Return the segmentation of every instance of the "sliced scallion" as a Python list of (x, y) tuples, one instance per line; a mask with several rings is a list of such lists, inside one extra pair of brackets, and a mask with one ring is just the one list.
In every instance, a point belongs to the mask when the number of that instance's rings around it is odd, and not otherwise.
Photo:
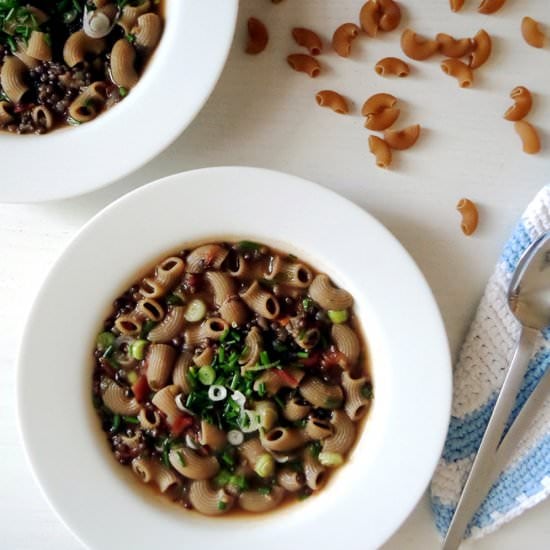
[[(216, 379), (216, 373), (213, 367), (209, 365), (206, 365), (199, 368), (198, 375), (199, 380), (203, 385), (210, 386), (213, 384)], [(218, 386), (221, 387), (223, 386)]]
[(130, 346), (130, 353), (133, 358), (137, 360), (143, 360), (145, 353), (145, 348), (149, 342), (143, 339), (138, 339), (133, 342)]
[(207, 311), (205, 303), (201, 300), (197, 298), (192, 300), (188, 305), (184, 315), (185, 319), (189, 322), (197, 322), (201, 320), (205, 317)]
[(273, 457), (269, 453), (264, 453), (258, 458), (254, 467), (254, 470), (259, 477), (265, 478), (269, 477), (274, 474), (275, 464)]
[(342, 310), (329, 310), (328, 309), (327, 314), (331, 322), (335, 324), (339, 324), (343, 323), (347, 321), (349, 317), (348, 310), (344, 309)]

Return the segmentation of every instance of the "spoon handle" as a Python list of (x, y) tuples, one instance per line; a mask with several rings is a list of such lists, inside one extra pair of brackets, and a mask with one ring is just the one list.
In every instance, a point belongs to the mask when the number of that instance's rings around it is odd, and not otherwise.
[(458, 548), (462, 540), (467, 527), (472, 517), (486, 496), (501, 470), (495, 467), (496, 453), (507, 421), (514, 406), (516, 398), (523, 381), (529, 362), (538, 330), (522, 327), (518, 344), (493, 410), (471, 469), (465, 484), (443, 544), (443, 550), (454, 550)]

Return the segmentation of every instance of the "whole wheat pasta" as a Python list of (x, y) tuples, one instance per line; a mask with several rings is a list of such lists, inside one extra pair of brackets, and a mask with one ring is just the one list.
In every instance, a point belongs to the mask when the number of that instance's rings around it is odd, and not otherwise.
[(526, 88), (522, 86), (518, 86), (512, 90), (510, 96), (514, 101), (514, 105), (508, 108), (504, 115), (505, 120), (516, 121), (523, 119), (529, 112), (532, 106), (532, 97), (530, 91)]
[(258, 420), (260, 425), (262, 429), (267, 431), (272, 429), (275, 425), (278, 419), (278, 415), (277, 408), (272, 401), (265, 400), (263, 401), (257, 401), (254, 405), (254, 409), (258, 416)]
[(541, 148), (539, 135), (535, 127), (525, 120), (519, 120), (514, 123), (515, 129), (522, 141), (523, 147), (523, 151), (528, 154), (535, 154), (539, 152)]
[(215, 452), (221, 451), (227, 445), (227, 438), (226, 433), (207, 421), (203, 420), (201, 422), (201, 427), (199, 441), (201, 445), (210, 447)]
[(342, 372), (342, 386), (343, 386), (346, 398), (345, 399), (344, 410), (351, 420), (356, 421), (358, 420), (366, 414), (370, 400), (365, 394), (364, 389), (367, 383), (366, 377), (352, 378), (348, 372)]
[(241, 299), (255, 312), (268, 319), (274, 319), (280, 314), (280, 306), (276, 297), (271, 293), (261, 288), (257, 280), (255, 280), (249, 288), (241, 292), (240, 295)]
[(342, 310), (351, 307), (353, 304), (353, 297), (346, 290), (334, 287), (330, 281), (329, 277), (325, 274), (318, 274), (314, 279), (310, 286), (309, 291), (311, 298), (320, 305), (324, 309)]
[(375, 131), (382, 131), (390, 127), (396, 121), (400, 114), (400, 110), (396, 108), (385, 108), (378, 112), (367, 115), (365, 122), (365, 128)]
[(460, 58), (470, 53), (475, 45), (470, 38), (466, 38), (456, 39), (450, 35), (443, 33), (438, 33), (436, 36), (436, 41), (438, 44), (440, 53), (447, 57)]
[(219, 308), (219, 313), (221, 318), (234, 327), (245, 324), (249, 316), (249, 310), (241, 300), (236, 296), (230, 296)]
[(318, 440), (323, 439), (332, 435), (332, 425), (326, 420), (317, 418), (313, 416), (310, 416), (307, 421), (305, 428), (305, 433), (310, 439), (314, 440)]
[(113, 381), (108, 379), (102, 392), (102, 398), (105, 406), (115, 414), (125, 415), (129, 415), (133, 416), (138, 414), (141, 408), (139, 402), (133, 397), (128, 397), (124, 389)]
[(444, 60), (441, 64), (441, 70), (445, 73), (456, 78), (460, 87), (466, 88), (471, 86), (474, 78), (472, 69), (462, 61), (454, 58)]
[[(289, 261), (278, 254), (273, 260), (264, 276), (266, 280), (273, 280), (292, 287), (307, 288), (312, 281), (313, 275), (310, 269), (304, 263), (293, 261)], [(338, 96), (345, 102), (344, 98), (335, 92), (329, 91), (323, 91), (316, 94), (322, 96), (323, 101), (330, 101), (335, 98), (338, 103), (338, 98), (333, 97), (334, 95)], [(323, 105), (318, 100), (319, 105)]]
[(353, 444), (355, 440), (355, 424), (347, 415), (343, 410), (335, 410), (332, 414), (331, 423), (333, 427), (333, 435), (323, 440), (323, 444), (322, 448), (323, 452), (333, 452), (341, 454), (345, 454)]
[(214, 304), (219, 307), (231, 296), (235, 294), (235, 284), (233, 278), (227, 274), (214, 271), (208, 271), (205, 275), (206, 279), (211, 286), (214, 296)]
[(247, 511), (257, 513), (269, 511), (277, 507), (285, 496), (285, 490), (281, 487), (277, 486), (273, 486), (268, 493), (262, 493), (252, 490), (242, 492), (239, 497), (238, 501), (241, 508)]
[(335, 52), (342, 57), (350, 57), (352, 43), (357, 37), (360, 31), (359, 27), (353, 23), (344, 23), (337, 28), (334, 33), (332, 39), (332, 45)]
[(265, 50), (268, 43), (269, 35), (266, 27), (258, 18), (250, 17), (247, 22), (248, 38), (248, 42), (245, 50), (247, 54), (255, 55)]
[(398, 3), (393, 0), (377, 0), (380, 10), (380, 17), (378, 23), (378, 28), (383, 31), (387, 32), (395, 29), (399, 25), (401, 18), (401, 11)]
[(189, 351), (185, 351), (180, 354), (175, 363), (172, 375), (172, 380), (173, 384), (180, 388), (183, 394), (187, 395), (193, 390), (189, 380), (188, 375), (190, 367), (193, 365), (193, 356)]
[(456, 207), (462, 217), (461, 226), (462, 231), (465, 235), (469, 236), (474, 233), (477, 227), (478, 223), (478, 210), (475, 204), (471, 200), (464, 198), (459, 200)]
[(380, 7), (377, 0), (368, 0), (362, 7), (359, 14), (359, 18), (361, 27), (365, 33), (371, 37), (375, 37), (378, 31), (380, 16)]
[(305, 399), (315, 407), (320, 407), (330, 409), (334, 409), (340, 407), (343, 401), (343, 394), (340, 386), (333, 386), (326, 383), (319, 378), (311, 376), (307, 378), (300, 384), (299, 389), (300, 393), (303, 397)]
[(117, 317), (115, 321), (115, 327), (121, 334), (129, 336), (138, 336), (141, 332), (143, 323), (142, 323), (141, 319), (136, 316), (135, 312), (128, 314), (122, 314)]
[(521, 32), (524, 39), (526, 43), (536, 48), (542, 48), (544, 45), (545, 34), (540, 27), (540, 24), (535, 20), (527, 16), (522, 19), (521, 26)]
[(229, 511), (232, 507), (235, 501), (235, 497), (229, 494), (222, 488), (217, 489), (213, 488), (210, 481), (206, 480), (200, 480), (191, 482), (189, 493), (189, 500), (194, 509), (205, 515), (221, 515)]
[(198, 367), (210, 365), (215, 355), (214, 347), (210, 346), (206, 346), (203, 350), (196, 350), (193, 359), (193, 363)]
[(368, 141), (369, 149), (371, 153), (375, 156), (376, 161), (376, 165), (381, 168), (387, 168), (391, 165), (392, 159), (392, 154), (390, 146), (381, 138), (374, 135), (370, 135)]
[(313, 31), (309, 29), (305, 28), (292, 28), (292, 35), (297, 44), (304, 47), (308, 50), (309, 54), (315, 56), (319, 55), (322, 51), (322, 42), (318, 35)]
[(315, 97), (317, 102), (319, 106), (327, 107), (331, 109), (335, 112), (339, 114), (347, 114), (349, 111), (348, 105), (346, 100), (343, 96), (336, 92), (331, 90), (322, 90), (317, 93)]
[(435, 40), (427, 39), (417, 34), (410, 29), (406, 29), (402, 34), (401, 39), (401, 47), (404, 53), (409, 57), (415, 60), (424, 60), (436, 53), (439, 47), (438, 43)]
[(303, 474), (289, 467), (283, 467), (278, 473), (276, 479), (278, 484), (288, 492), (295, 492), (299, 490), (304, 486), (305, 482), (305, 478)]
[(283, 416), (288, 420), (292, 421), (292, 422), (300, 420), (307, 416), (311, 408), (311, 406), (295, 395), (291, 397), (287, 400), (283, 409)]
[(477, 69), (486, 62), (490, 55), (492, 50), (492, 42), (489, 34), (485, 30), (481, 29), (473, 38), (474, 48), (470, 56), (469, 65), (472, 69)]
[(359, 340), (354, 330), (346, 324), (334, 324), (331, 329), (331, 338), (337, 349), (346, 357), (348, 366), (352, 367), (357, 362), (361, 349)]
[(187, 257), (186, 271), (190, 273), (201, 273), (209, 269), (220, 269), (224, 261), (228, 254), (228, 250), (220, 245), (215, 243), (200, 246), (191, 251)]
[(173, 306), (168, 312), (162, 321), (150, 331), (147, 338), (152, 342), (161, 343), (166, 343), (181, 334), (186, 323), (184, 315), (186, 309), (182, 306)]
[(485, 14), (491, 14), (497, 11), (505, 4), (506, 0), (482, 0), (478, 8), (478, 12)]
[(394, 130), (386, 130), (384, 133), (384, 140), (392, 149), (403, 150), (410, 148), (416, 143), (420, 134), (421, 128), (419, 124), (415, 124), (398, 131)]
[(185, 264), (181, 258), (177, 256), (172, 256), (165, 259), (156, 266), (155, 271), (155, 279), (166, 291), (170, 290), (177, 285), (184, 272)]
[(174, 363), (176, 356), (176, 350), (171, 346), (164, 344), (152, 344), (148, 346), (146, 358), (147, 369), (146, 373), (149, 386), (152, 390), (157, 391), (165, 386), (172, 373)]
[(399, 77), (405, 77), (409, 75), (410, 71), (408, 64), (404, 61), (398, 58), (394, 57), (387, 57), (380, 60), (376, 63), (375, 68), (376, 73), (382, 76), (395, 75)]
[(291, 367), (284, 369), (284, 371), (286, 376), (284, 378), (277, 374), (274, 369), (267, 370), (256, 379), (254, 383), (254, 390), (257, 392), (261, 385), (265, 386), (265, 391), (268, 396), (274, 395), (281, 389), (286, 387), (293, 388), (297, 387), (305, 374), (304, 369), (298, 368)]
[(294, 428), (280, 427), (280, 426), (272, 429), (265, 434), (262, 439), (262, 446), (269, 451), (282, 452), (290, 451), (302, 446), (306, 440), (305, 435), (301, 430)]
[(145, 298), (138, 301), (134, 310), (136, 315), (142, 318), (150, 320), (155, 322), (159, 322), (165, 317), (165, 312), (161, 304), (156, 300), (149, 298)]
[(246, 352), (242, 354), (239, 359), (239, 363), (241, 366), (241, 374), (244, 374), (248, 370), (258, 364), (261, 352), (263, 349), (263, 338), (261, 332), (257, 327), (253, 327), (248, 333), (245, 339), (245, 346)]
[(183, 447), (172, 448), (168, 455), (169, 462), (176, 471), (187, 478), (195, 480), (204, 480), (212, 478), (219, 470), (219, 464), (217, 460), (214, 456), (201, 456), (191, 449)]
[(296, 71), (299, 72), (303, 72), (307, 74), (312, 78), (316, 78), (320, 74), (321, 70), (320, 64), (316, 59), (311, 56), (304, 54), (292, 54), (287, 57), (288, 64)]
[(303, 463), (304, 474), (307, 486), (312, 490), (316, 490), (322, 487), (327, 480), (326, 469), (318, 460), (311, 451), (310, 449), (306, 449), (304, 452), (302, 457)]
[(169, 385), (156, 392), (151, 401), (156, 408), (166, 415), (168, 423), (172, 424), (176, 418), (182, 415), (176, 404), (175, 398), (180, 392), (180, 388), (175, 385)]

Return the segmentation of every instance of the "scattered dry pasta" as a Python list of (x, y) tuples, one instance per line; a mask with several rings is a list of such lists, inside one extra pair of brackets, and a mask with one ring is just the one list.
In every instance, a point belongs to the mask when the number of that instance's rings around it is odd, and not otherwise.
[(378, 27), (380, 18), (380, 12), (377, 0), (368, 0), (362, 7), (360, 11), (359, 18), (361, 27), (365, 33), (371, 37), (375, 37), (378, 31)]
[(526, 43), (536, 48), (541, 48), (544, 46), (544, 42), (545, 36), (541, 28), (539, 23), (530, 17), (527, 16), (522, 19), (521, 26), (521, 32), (524, 39)]
[(379, 137), (374, 135), (370, 135), (368, 140), (369, 148), (370, 152), (375, 156), (376, 161), (376, 165), (381, 168), (388, 168), (392, 161), (392, 154), (391, 149), (385, 141)]
[(349, 111), (348, 105), (346, 100), (343, 96), (336, 92), (331, 90), (322, 90), (316, 94), (316, 100), (319, 106), (327, 107), (331, 109), (335, 112), (339, 114), (347, 114)]
[(521, 85), (512, 90), (510, 96), (514, 101), (514, 105), (507, 109), (504, 115), (505, 120), (516, 121), (523, 119), (529, 112), (532, 106), (532, 96), (529, 90)]
[(539, 152), (541, 148), (539, 135), (535, 127), (525, 120), (519, 120), (514, 123), (515, 129), (522, 141), (523, 147), (523, 151), (528, 154), (535, 154)]
[(485, 14), (491, 14), (497, 11), (505, 4), (506, 0), (482, 0), (478, 8), (478, 12)]
[(404, 61), (398, 58), (394, 57), (387, 57), (378, 61), (375, 66), (375, 72), (381, 76), (394, 75), (401, 77), (405, 77), (409, 75), (410, 71), (409, 65)]
[(400, 114), (400, 110), (394, 106), (398, 100), (390, 94), (384, 93), (378, 93), (367, 99), (363, 105), (361, 112), (362, 116), (366, 116), (365, 127), (371, 130), (378, 131), (382, 131), (390, 127), (396, 121)]
[(380, 14), (378, 25), (379, 29), (386, 32), (393, 30), (399, 25), (401, 18), (401, 11), (398, 3), (393, 0), (376, 0), (379, 6)]
[(311, 56), (304, 54), (292, 54), (287, 57), (287, 62), (295, 71), (299, 72), (303, 72), (307, 74), (312, 78), (319, 76), (321, 69), (319, 62)]
[(460, 58), (470, 53), (473, 48), (473, 41), (469, 38), (465, 38), (457, 39), (445, 33), (438, 33), (436, 36), (436, 40), (439, 46), (440, 53), (447, 57)]
[(262, 52), (266, 48), (269, 38), (267, 28), (258, 18), (250, 17), (247, 22), (248, 38), (248, 42), (245, 50), (247, 54), (255, 55)]
[(472, 235), (475, 231), (477, 227), (478, 223), (478, 211), (476, 206), (471, 200), (464, 198), (458, 202), (456, 207), (460, 214), (462, 215), (461, 228), (464, 234), (468, 236)]
[(459, 86), (463, 88), (470, 87), (473, 82), (473, 72), (471, 68), (463, 62), (454, 58), (444, 60), (441, 64), (441, 69), (447, 74), (456, 78)]
[(402, 34), (401, 39), (401, 46), (404, 53), (413, 60), (424, 60), (437, 52), (439, 45), (437, 41), (425, 38), (417, 34), (410, 29), (406, 29)]
[(351, 44), (355, 38), (359, 35), (360, 28), (353, 23), (344, 23), (335, 30), (332, 40), (332, 46), (336, 53), (342, 57), (349, 57), (351, 50)]
[(489, 34), (485, 30), (481, 29), (473, 38), (474, 47), (470, 56), (469, 65), (472, 69), (477, 69), (486, 62), (490, 55), (492, 50), (492, 42)]
[(415, 124), (398, 131), (394, 130), (386, 130), (384, 134), (384, 140), (392, 149), (403, 150), (410, 148), (416, 143), (420, 135), (421, 127), (419, 124)]
[(309, 29), (305, 28), (293, 28), (292, 31), (292, 35), (297, 44), (304, 47), (309, 51), (310, 55), (314, 56), (319, 55), (322, 51), (322, 42), (318, 35), (313, 31)]

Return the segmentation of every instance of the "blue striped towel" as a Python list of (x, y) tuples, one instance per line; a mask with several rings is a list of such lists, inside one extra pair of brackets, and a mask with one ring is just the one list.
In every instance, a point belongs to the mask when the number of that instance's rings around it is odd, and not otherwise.
[[(506, 295), (511, 276), (522, 254), (534, 240), (550, 229), (550, 185), (546, 185), (537, 195), (526, 210), (506, 245), (494, 272), (489, 281), (473, 322), (461, 350), (459, 360), (454, 372), (454, 389), (452, 415), (444, 449), (431, 484), (431, 499), (436, 525), (442, 536), (446, 532), (466, 478), (481, 440), (519, 336), (519, 324), (508, 309)], [(497, 529), (501, 525), (525, 511), (550, 495), (550, 395), (532, 425), (521, 441), (514, 455), (470, 523), (466, 537), (478, 538)], [(545, 371), (550, 367), (550, 330), (545, 330), (539, 338), (510, 420), (513, 420)]]

